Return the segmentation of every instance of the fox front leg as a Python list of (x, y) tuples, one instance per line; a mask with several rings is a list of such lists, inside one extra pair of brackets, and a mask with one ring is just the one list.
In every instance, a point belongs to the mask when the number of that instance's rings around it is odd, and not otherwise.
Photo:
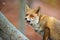
[(43, 40), (48, 40), (50, 36), (50, 32), (49, 28), (45, 27), (44, 32)]

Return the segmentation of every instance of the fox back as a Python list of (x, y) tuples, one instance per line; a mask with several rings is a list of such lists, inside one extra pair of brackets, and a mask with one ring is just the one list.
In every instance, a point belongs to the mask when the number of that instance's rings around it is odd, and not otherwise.
[(44, 40), (48, 40), (49, 37), (51, 40), (60, 40), (60, 21), (57, 19), (56, 18), (45, 15), (39, 13), (40, 8), (39, 10), (39, 8), (34, 9), (30, 8), (27, 6), (26, 11), (26, 15), (25, 20), (30, 24), (33, 26), (34, 30), (38, 32), (39, 33), (43, 31), (44, 32), (43, 39)]

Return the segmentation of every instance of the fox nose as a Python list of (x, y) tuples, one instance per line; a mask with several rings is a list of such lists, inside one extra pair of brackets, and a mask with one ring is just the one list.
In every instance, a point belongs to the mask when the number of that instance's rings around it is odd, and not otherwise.
[(29, 21), (26, 17), (25, 20), (29, 23), (30, 23), (30, 19)]
[(24, 19), (27, 20), (27, 18)]

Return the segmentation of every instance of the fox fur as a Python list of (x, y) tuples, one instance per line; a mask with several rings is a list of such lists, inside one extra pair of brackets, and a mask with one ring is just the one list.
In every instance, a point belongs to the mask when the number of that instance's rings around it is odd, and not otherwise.
[(41, 14), (42, 13), (39, 13), (40, 8), (36, 8), (36, 9), (29, 8), (28, 4), (27, 6), (26, 4), (26, 8), (25, 12), (26, 10), (26, 14), (25, 18), (27, 22), (33, 26), (34, 30), (40, 32), (38, 33), (43, 32), (44, 32), (43, 39), (44, 40), (48, 40), (50, 37), (50, 40), (60, 40), (60, 20), (57, 19), (53, 17)]

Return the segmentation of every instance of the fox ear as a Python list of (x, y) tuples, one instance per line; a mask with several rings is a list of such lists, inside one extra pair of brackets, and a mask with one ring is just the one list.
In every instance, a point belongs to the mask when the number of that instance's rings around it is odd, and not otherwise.
[(30, 9), (28, 5), (26, 5), (26, 10), (29, 10)]
[(40, 7), (39, 7), (35, 9), (35, 11), (37, 14), (40, 10)]

